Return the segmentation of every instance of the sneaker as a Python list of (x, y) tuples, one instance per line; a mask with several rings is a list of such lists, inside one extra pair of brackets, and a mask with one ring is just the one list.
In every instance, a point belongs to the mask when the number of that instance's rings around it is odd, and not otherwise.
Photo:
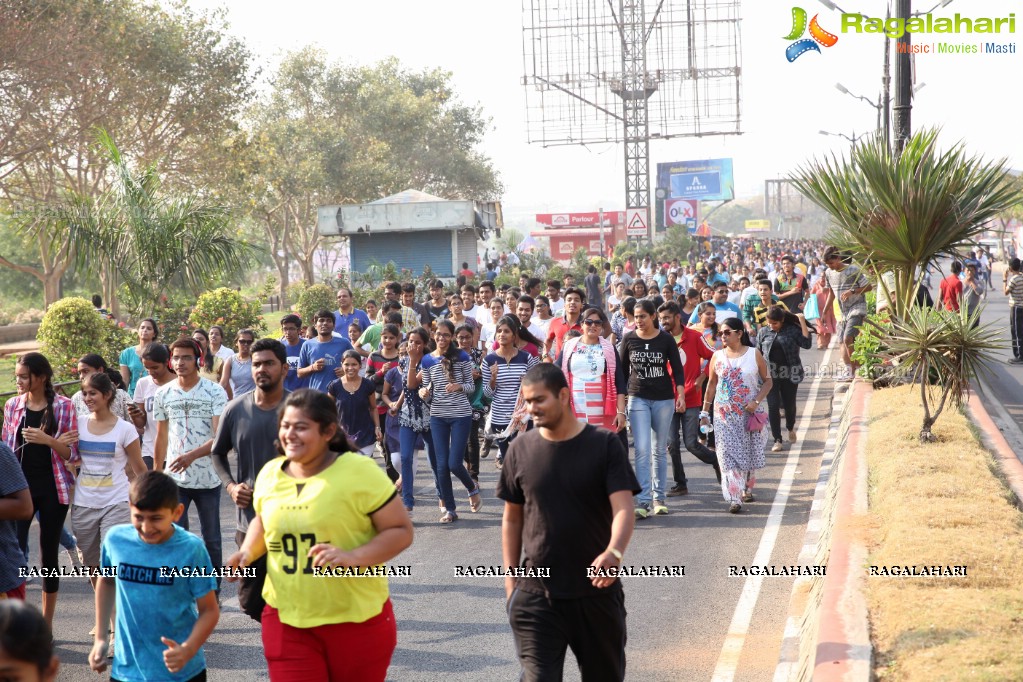
[(686, 484), (680, 484), (671, 487), (666, 494), (667, 497), (674, 497), (687, 495), (689, 491)]
[(788, 431), (788, 438), (791, 443), (795, 443), (797, 440), (797, 435), (795, 430), (793, 429), (792, 429)]
[(637, 520), (647, 519), (650, 513), (649, 505), (645, 504), (640, 504), (635, 507), (634, 513)]
[(498, 470), (501, 470), (503, 467), (503, 457), (499, 456), (500, 457), (497, 457), (495, 461), (495, 465)]
[(754, 495), (751, 491), (748, 490), (743, 493), (742, 497), (742, 501), (747, 503), (756, 501)]
[(781, 452), (783, 449), (783, 445), (782, 441), (778, 440), (779, 441), (775, 441), (771, 449), (771, 452)]
[(652, 510), (654, 515), (667, 515), (669, 512), (669, 510), (663, 501), (658, 500), (654, 500), (653, 503)]
[(729, 508), (729, 513), (736, 514), (740, 513), (741, 509), (741, 505), (738, 503), (732, 503)]
[(1010, 364), (1023, 364), (1023, 358), (1015, 358), (1015, 357), (1008, 360), (1009, 365)]

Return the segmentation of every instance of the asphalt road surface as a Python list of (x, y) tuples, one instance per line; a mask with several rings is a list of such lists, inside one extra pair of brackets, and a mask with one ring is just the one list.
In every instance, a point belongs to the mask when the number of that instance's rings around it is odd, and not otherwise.
[[(742, 515), (729, 515), (711, 468), (684, 452), (690, 495), (667, 499), (671, 514), (639, 522), (623, 563), (634, 567), (684, 565), (685, 577), (630, 577), (624, 582), (628, 615), (627, 680), (737, 680), (755, 682), (771, 680), (778, 660), (793, 578), (765, 578), (761, 583), (728, 575), (729, 566), (794, 564), (800, 551), (830, 418), (834, 370), (841, 363), (838, 349), (829, 352), (805, 351), (802, 359), (814, 372), (799, 388), (799, 442), (780, 453), (768, 453), (768, 466), (757, 475), (756, 502), (745, 506)], [(388, 679), (465, 681), (518, 679), (518, 667), (505, 609), (502, 577), (454, 577), (457, 565), (500, 565), (500, 528), (502, 503), (492, 495), (497, 477), (492, 457), (483, 461), (481, 480), (486, 505), (477, 515), (469, 512), (467, 504), (459, 500), (460, 521), (442, 526), (425, 473), (425, 457), (420, 461), (414, 545), (391, 564), (411, 566), (411, 577), (391, 578), (391, 592), (400, 632)], [(238, 610), (234, 585), (224, 584), (222, 618), (205, 648), (211, 680), (268, 679), (258, 625)], [(60, 681), (109, 679), (92, 672), (87, 665), (93, 609), (91, 588), (85, 579), (62, 579), (54, 631), (62, 667)], [(225, 494), (222, 505), (225, 558), (233, 551), (233, 511)], [(566, 661), (566, 680), (580, 679), (570, 652)], [(29, 584), (29, 602), (39, 605), (40, 580)], [(193, 509), (192, 529), (200, 528)]]

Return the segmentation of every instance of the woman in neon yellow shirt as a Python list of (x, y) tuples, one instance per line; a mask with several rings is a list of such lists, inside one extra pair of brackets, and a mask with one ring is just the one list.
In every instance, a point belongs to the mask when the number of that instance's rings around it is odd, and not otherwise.
[(302, 389), (287, 396), (279, 420), (279, 450), (282, 456), (267, 463), (257, 477), (254, 493), (255, 519), (251, 522), (243, 547), (227, 561), (230, 566), (245, 566), (267, 553), (267, 578), (262, 594), (267, 603), (262, 615), (263, 644), (272, 681), (317, 680), (365, 682), (384, 680), (396, 642), (396, 628), (386, 577), (378, 568), (408, 547), (413, 539), (412, 524), (390, 480), (374, 460), (358, 455), (337, 425), (337, 412), (332, 398), (318, 391)]

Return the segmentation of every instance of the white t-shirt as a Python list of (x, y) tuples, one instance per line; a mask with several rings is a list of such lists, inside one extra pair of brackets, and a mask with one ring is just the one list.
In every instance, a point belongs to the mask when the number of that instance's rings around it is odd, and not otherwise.
[(552, 315), (556, 315), (561, 313), (564, 309), (565, 303), (564, 298), (560, 298), (556, 301), (550, 301), (550, 308)]
[[(227, 402), (227, 394), (221, 386), (201, 377), (198, 384), (187, 391), (182, 390), (176, 380), (161, 387), (156, 392), (153, 409), (154, 421), (168, 421), (168, 439), (166, 464), (171, 464), (181, 455), (198, 447), (213, 437), (212, 418), (221, 415)], [(221, 481), (214, 469), (211, 457), (205, 456), (196, 460), (182, 473), (168, 473), (180, 486), (195, 489), (213, 489), (221, 485)]]
[(139, 439), (135, 426), (119, 418), (113, 428), (105, 434), (97, 435), (89, 432), (89, 417), (78, 417), (78, 448), (81, 459), (81, 468), (76, 483), (74, 504), (81, 507), (100, 509), (129, 501), (129, 484), (125, 469), (127, 458), (125, 448)]
[(489, 310), (477, 305), (470, 309), (463, 309), (463, 315), (467, 317), (471, 317), (476, 320), (481, 321), (479, 316), (485, 313), (489, 314)]
[(146, 426), (142, 436), (141, 448), (143, 457), (154, 457), (156, 430), (156, 421), (153, 414), (153, 409), (155, 394), (161, 386), (157, 385), (151, 376), (147, 375), (143, 377), (137, 382), (133, 399), (135, 403), (143, 405), (146, 416)]
[(215, 354), (216, 357), (219, 357), (226, 362), (226, 361), (234, 356), (234, 351), (230, 347), (226, 345), (222, 345), (218, 351)]

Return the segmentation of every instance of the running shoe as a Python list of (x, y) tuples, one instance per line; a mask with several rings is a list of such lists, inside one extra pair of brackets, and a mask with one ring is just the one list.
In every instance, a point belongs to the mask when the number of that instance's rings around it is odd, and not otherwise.
[(687, 495), (689, 492), (686, 484), (679, 484), (671, 487), (667, 492), (666, 497), (674, 497)]
[(654, 515), (666, 515), (669, 513), (669, 509), (663, 501), (658, 500), (654, 500), (652, 509)]
[(778, 440), (779, 441), (775, 441), (771, 449), (771, 452), (781, 452), (783, 449), (783, 445), (782, 441)]
[(637, 520), (642, 520), (647, 518), (650, 514), (650, 509), (648, 504), (640, 504), (635, 507), (634, 513)]

